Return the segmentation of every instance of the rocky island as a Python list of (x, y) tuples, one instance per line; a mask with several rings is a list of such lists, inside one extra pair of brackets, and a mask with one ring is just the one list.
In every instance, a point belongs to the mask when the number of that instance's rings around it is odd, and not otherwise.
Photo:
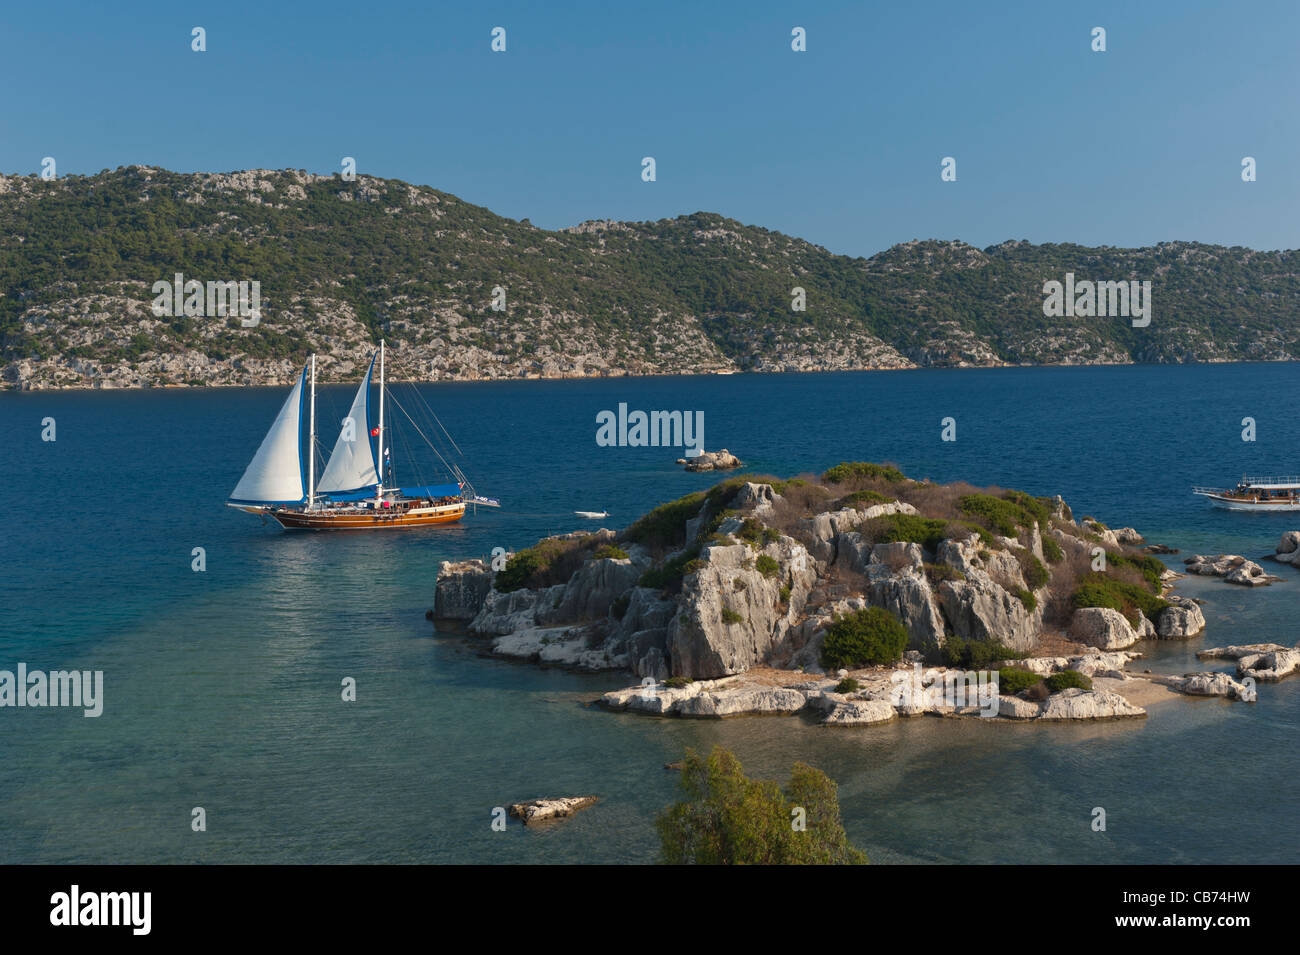
[(1144, 716), (1143, 704), (1178, 693), (1253, 701), (1253, 681), (1292, 672), (1294, 652), (1273, 645), (1207, 652), (1207, 658), (1241, 657), (1246, 684), (1214, 671), (1156, 678), (1126, 671), (1139, 639), (1187, 639), (1205, 628), (1197, 602), (1170, 592), (1177, 574), (1141, 547), (1147, 542), (1132, 527), (1113, 530), (1091, 518), (1076, 520), (1066, 502), (1010, 490), (912, 480), (893, 467), (854, 461), (790, 480), (744, 475), (660, 506), (622, 530), (558, 535), (512, 555), (498, 574), (480, 560), (441, 564), (431, 616), (439, 625), (459, 625), (498, 655), (577, 669), (628, 671), (641, 683), (604, 695), (606, 708), (676, 716), (810, 713), (826, 725), (863, 725), (921, 713), (1043, 721)]

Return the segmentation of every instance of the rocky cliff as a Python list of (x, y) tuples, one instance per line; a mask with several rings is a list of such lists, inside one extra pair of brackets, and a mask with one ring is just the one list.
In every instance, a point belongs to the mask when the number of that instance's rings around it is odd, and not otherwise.
[(498, 654), (572, 667), (629, 670), (639, 677), (705, 680), (735, 675), (763, 666), (823, 673), (825, 637), (836, 621), (879, 607), (906, 630), (906, 649), (931, 662), (958, 664), (1036, 654), (1054, 646), (1118, 652), (1145, 638), (1182, 638), (1201, 631), (1205, 622), (1195, 602), (1165, 594), (1174, 572), (1138, 548), (1142, 538), (1130, 528), (1115, 532), (1092, 520), (1076, 521), (1063, 500), (1033, 498), (1020, 492), (929, 484), (875, 465), (846, 463), (812, 480), (731, 479), (705, 492), (663, 505), (624, 530), (551, 538), (511, 557), (505, 570), (495, 575), (480, 561), (440, 566), (433, 616), (461, 620)]

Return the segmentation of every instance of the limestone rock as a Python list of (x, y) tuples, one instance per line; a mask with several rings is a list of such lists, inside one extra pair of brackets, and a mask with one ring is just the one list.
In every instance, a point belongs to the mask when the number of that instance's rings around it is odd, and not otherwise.
[(466, 624), (474, 619), (482, 608), (492, 584), (493, 573), (489, 565), (480, 560), (457, 562), (444, 561), (440, 563), (435, 588), (434, 606), (431, 615), (434, 622)]
[(522, 819), (525, 825), (529, 825), (569, 816), (596, 803), (599, 798), (595, 796), (576, 797), (544, 798), (510, 805), (508, 811), (510, 816)]
[(1051, 695), (1044, 705), (1040, 719), (1048, 721), (1057, 720), (1104, 719), (1145, 716), (1147, 711), (1128, 702), (1124, 697), (1110, 691), (1095, 689), (1090, 691), (1079, 688), (1070, 688)]
[(1216, 696), (1253, 702), (1256, 698), (1255, 693), (1245, 685), (1233, 679), (1229, 674), (1221, 672), (1201, 672), (1186, 674), (1182, 677), (1157, 677), (1152, 680), (1176, 691), (1191, 695)]
[(846, 698), (835, 702), (822, 721), (822, 725), (831, 726), (861, 726), (887, 722), (896, 718), (898, 714), (888, 701), (853, 698)]
[(733, 469), (742, 466), (742, 462), (725, 448), (717, 452), (704, 452), (694, 457), (678, 459), (677, 463), (685, 465), (685, 470), (692, 472)]
[(1071, 634), (1072, 638), (1102, 650), (1122, 650), (1137, 642), (1138, 636), (1122, 613), (1110, 608), (1087, 607), (1076, 609), (1071, 620)]
[(1194, 636), (1205, 628), (1205, 619), (1199, 606), (1191, 599), (1175, 597), (1173, 605), (1164, 609), (1157, 615), (1156, 626), (1156, 635), (1162, 639), (1179, 639)]

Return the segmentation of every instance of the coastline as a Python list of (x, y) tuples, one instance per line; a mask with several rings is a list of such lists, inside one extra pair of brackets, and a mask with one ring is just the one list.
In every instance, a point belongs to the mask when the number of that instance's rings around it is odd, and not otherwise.
[[(895, 366), (826, 367), (769, 369), (724, 368), (709, 370), (667, 371), (605, 370), (598, 374), (533, 374), (498, 376), (392, 377), (391, 384), (464, 384), (528, 382), (594, 381), (608, 379), (652, 379), (725, 377), (737, 375), (753, 376), (804, 375), (877, 372), (963, 371), (1015, 369), (1071, 369), (1137, 367), (1300, 364), (1300, 359), (1288, 357), (1275, 359), (1214, 359), (1186, 362), (1112, 362), (1022, 363), (1004, 362), (976, 364), (972, 363)], [(36, 384), (3, 379), (0, 393), (28, 394), (60, 392), (129, 392), (186, 391), (228, 389), (282, 388), (292, 385), (298, 371), (292, 370), (283, 377), (272, 380), (240, 383), (228, 382), (199, 383), (175, 382), (124, 385), (84, 384)], [(337, 379), (321, 376), (317, 386), (348, 385), (352, 380), (342, 373)]]

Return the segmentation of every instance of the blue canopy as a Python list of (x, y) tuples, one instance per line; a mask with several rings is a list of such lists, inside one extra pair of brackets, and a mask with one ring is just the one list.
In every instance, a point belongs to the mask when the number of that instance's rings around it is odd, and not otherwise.
[(344, 502), (365, 500), (374, 497), (376, 492), (376, 486), (369, 487), (347, 492), (333, 492), (321, 495), (331, 500)]
[(453, 484), (429, 485), (413, 487), (402, 487), (400, 490), (403, 495), (410, 497), (430, 497), (434, 498), (459, 496), (461, 492), (460, 484)]

